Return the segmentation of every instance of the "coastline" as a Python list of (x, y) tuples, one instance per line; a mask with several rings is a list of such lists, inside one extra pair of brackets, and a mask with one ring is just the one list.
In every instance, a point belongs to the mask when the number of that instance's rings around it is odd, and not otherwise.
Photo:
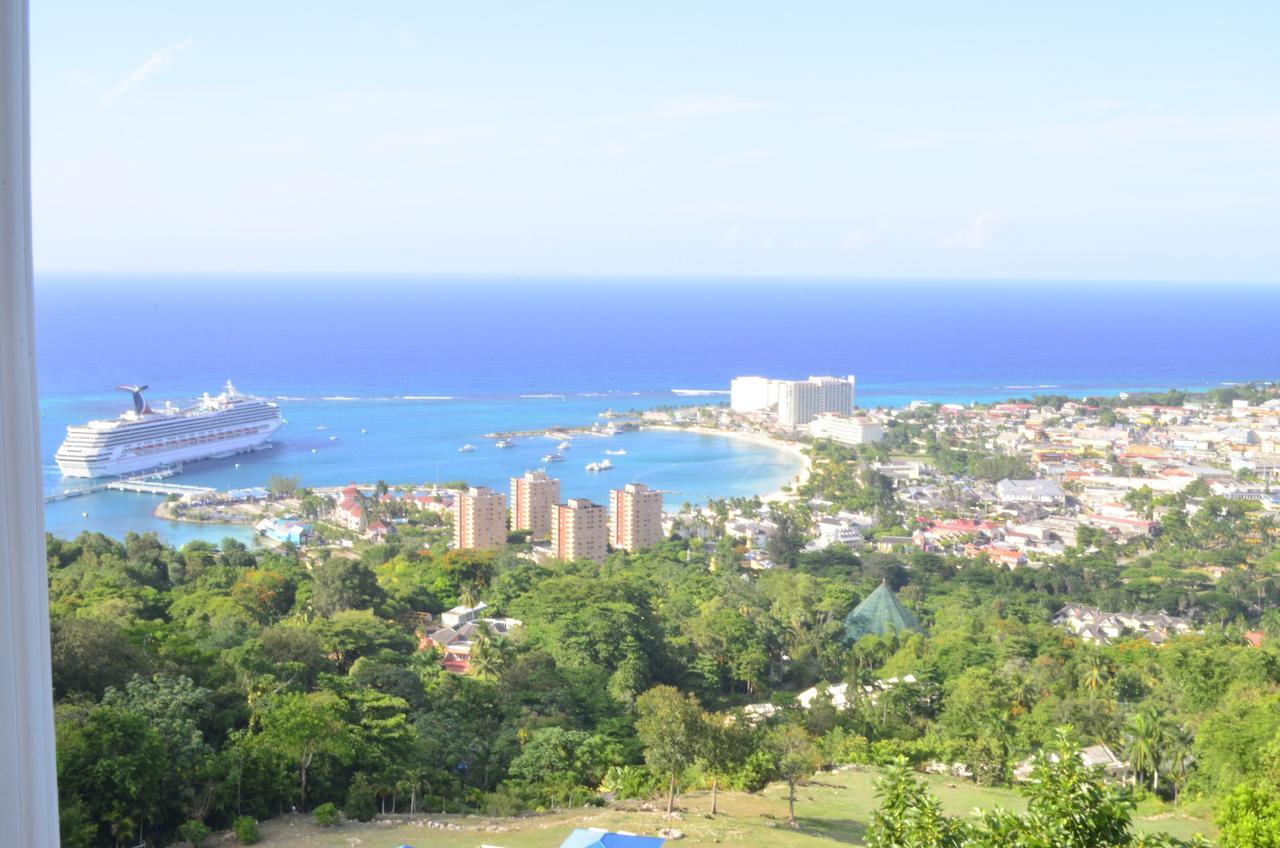
[(789, 453), (801, 460), (801, 471), (785, 483), (793, 489), (790, 493), (779, 489), (757, 494), (763, 503), (773, 503), (784, 502), (796, 498), (794, 492), (807, 481), (811, 473), (812, 461), (804, 451), (803, 445), (760, 433), (747, 432), (697, 426), (681, 426), (665, 424), (646, 424), (641, 425), (642, 430), (659, 430), (679, 432), (688, 432), (708, 436), (718, 436), (737, 439), (750, 442), (756, 445)]

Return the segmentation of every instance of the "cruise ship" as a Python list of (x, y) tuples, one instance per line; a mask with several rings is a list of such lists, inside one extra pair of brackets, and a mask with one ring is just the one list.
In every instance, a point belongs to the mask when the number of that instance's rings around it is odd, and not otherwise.
[(284, 423), (277, 404), (256, 397), (239, 394), (229, 380), (222, 393), (212, 397), (206, 392), (193, 406), (179, 407), (166, 403), (161, 409), (153, 409), (143, 396), (148, 386), (125, 385), (117, 388), (132, 394), (134, 408), (115, 419), (97, 420), (67, 427), (67, 435), (54, 457), (64, 476), (92, 478), (143, 472), (180, 463), (247, 452), (262, 447), (273, 433)]

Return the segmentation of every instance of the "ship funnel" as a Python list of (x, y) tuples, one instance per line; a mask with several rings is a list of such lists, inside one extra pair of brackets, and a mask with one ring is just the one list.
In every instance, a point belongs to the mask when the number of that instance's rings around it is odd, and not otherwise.
[(136, 413), (143, 414), (147, 409), (146, 403), (141, 393), (150, 387), (145, 385), (140, 386), (136, 385), (118, 385), (117, 389), (131, 393), (133, 399), (134, 409)]

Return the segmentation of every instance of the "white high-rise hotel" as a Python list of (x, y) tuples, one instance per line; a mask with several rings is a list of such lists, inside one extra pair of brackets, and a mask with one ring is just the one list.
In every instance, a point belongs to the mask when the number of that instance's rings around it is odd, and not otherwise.
[(778, 425), (793, 428), (809, 423), (820, 414), (829, 413), (848, 415), (854, 410), (855, 377), (851, 374), (846, 378), (830, 376), (812, 376), (806, 381), (774, 380), (759, 376), (738, 377), (731, 382), (731, 408), (736, 412), (757, 412), (767, 410), (776, 405)]

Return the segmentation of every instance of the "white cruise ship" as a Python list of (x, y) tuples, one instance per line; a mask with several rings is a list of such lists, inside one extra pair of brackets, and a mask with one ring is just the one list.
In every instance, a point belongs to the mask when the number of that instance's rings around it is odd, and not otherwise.
[(93, 478), (143, 472), (174, 464), (246, 452), (261, 447), (283, 423), (277, 404), (255, 397), (239, 394), (229, 380), (222, 393), (215, 397), (206, 394), (190, 407), (180, 408), (167, 403), (160, 410), (152, 409), (141, 394), (148, 386), (119, 386), (132, 395), (134, 408), (111, 420), (96, 420), (67, 427), (67, 436), (54, 456), (64, 476)]

